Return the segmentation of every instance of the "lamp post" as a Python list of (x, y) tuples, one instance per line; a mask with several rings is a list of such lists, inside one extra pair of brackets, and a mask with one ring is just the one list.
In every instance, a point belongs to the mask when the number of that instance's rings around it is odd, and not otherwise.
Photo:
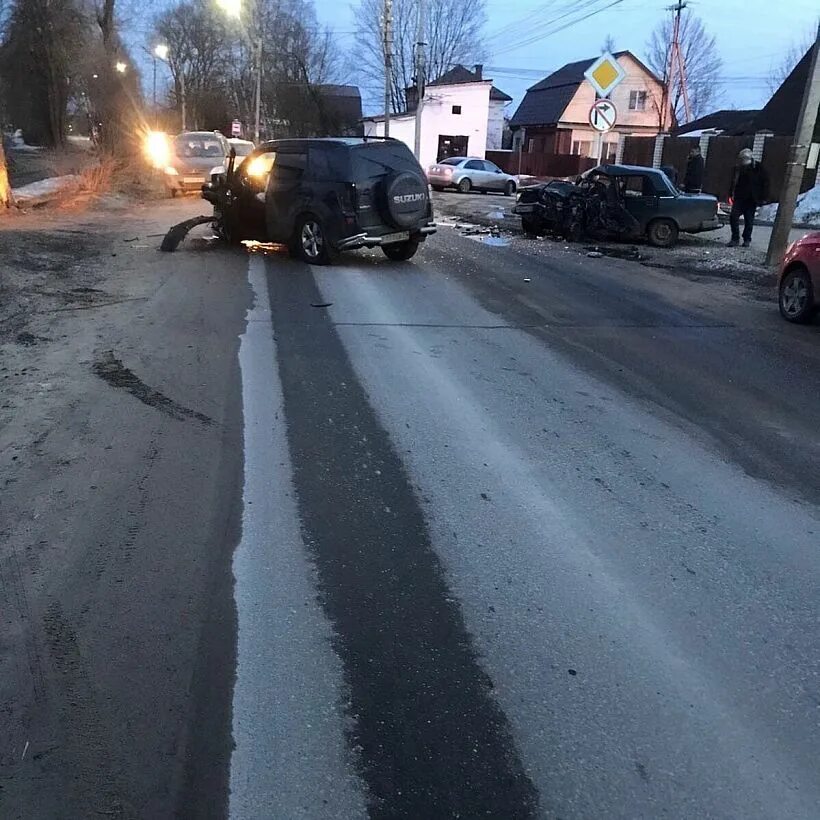
[[(255, 68), (256, 80), (254, 108), (255, 108), (254, 142), (258, 143), (260, 139), (261, 97), (262, 53), (261, 26), (255, 39), (249, 29), (247, 35), (255, 54)], [(219, 6), (228, 17), (240, 20), (242, 8), (242, 0), (216, 0)]]
[(169, 50), (167, 45), (161, 44), (157, 44), (153, 50), (152, 54), (153, 70), (153, 107), (154, 111), (155, 129), (158, 125), (157, 89), (157, 58), (163, 61), (167, 60)]

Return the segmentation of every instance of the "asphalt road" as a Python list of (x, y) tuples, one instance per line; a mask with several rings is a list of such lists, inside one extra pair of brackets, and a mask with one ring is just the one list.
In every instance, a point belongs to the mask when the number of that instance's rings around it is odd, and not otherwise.
[[(31, 446), (9, 445), (14, 419), (0, 435), (3, 475), (0, 610), (0, 815), (4, 817), (469, 818), (699, 817), (808, 818), (820, 816), (820, 472), (820, 337), (817, 326), (797, 329), (781, 321), (772, 302), (732, 281), (653, 269), (613, 259), (591, 259), (520, 238), (497, 248), (445, 229), (410, 264), (390, 264), (377, 253), (351, 254), (334, 267), (310, 269), (278, 253), (248, 255), (195, 241), (171, 256), (128, 244), (99, 269), (133, 301), (88, 312), (50, 365), (78, 375), (56, 406), (34, 393), (27, 405)], [(196, 205), (164, 204), (161, 219), (187, 215)], [(108, 221), (103, 245), (129, 237)]]

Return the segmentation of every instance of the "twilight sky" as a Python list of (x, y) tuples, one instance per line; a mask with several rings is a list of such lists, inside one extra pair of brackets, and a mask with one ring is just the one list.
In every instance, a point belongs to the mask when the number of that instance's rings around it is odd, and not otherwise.
[[(523, 46), (515, 44), (540, 34), (532, 27), (566, 13), (579, 6), (586, 6), (591, 10), (608, 5), (609, 0), (487, 0), (487, 47), (485, 75), (494, 79), (496, 85), (513, 97), (512, 112), (528, 87), (565, 63), (597, 55), (607, 35), (612, 34), (617, 49), (631, 50), (641, 59), (651, 31), (674, 0), (626, 0), (560, 32)], [(724, 64), (718, 108), (760, 108), (770, 97), (765, 78), (771, 67), (792, 43), (816, 28), (819, 4), (817, 0), (691, 0), (690, 6), (715, 36)], [(342, 49), (350, 41), (353, 25), (350, 3), (343, 0), (315, 0), (319, 21), (333, 28)], [(519, 32), (510, 24), (520, 23)], [(497, 34), (504, 27), (507, 33)]]

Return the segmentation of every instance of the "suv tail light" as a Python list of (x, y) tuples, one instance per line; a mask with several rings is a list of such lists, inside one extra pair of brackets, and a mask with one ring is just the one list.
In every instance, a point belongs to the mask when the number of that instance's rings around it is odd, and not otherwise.
[(356, 212), (359, 198), (357, 189), (355, 183), (346, 183), (343, 188), (342, 201), (342, 208), (345, 213), (353, 214)]

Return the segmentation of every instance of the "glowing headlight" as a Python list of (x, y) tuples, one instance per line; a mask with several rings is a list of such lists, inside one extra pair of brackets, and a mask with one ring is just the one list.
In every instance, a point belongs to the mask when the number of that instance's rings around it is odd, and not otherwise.
[(167, 165), (171, 157), (170, 145), (166, 133), (151, 131), (146, 135), (144, 148), (146, 156), (155, 168), (161, 168)]
[(165, 167), (164, 172), (168, 175), (172, 176), (176, 176), (178, 175), (178, 171), (172, 166), (169, 166)]
[(246, 171), (246, 175), (261, 179), (269, 173), (269, 161), (267, 161), (265, 157), (260, 155), (254, 158), (248, 165)]

